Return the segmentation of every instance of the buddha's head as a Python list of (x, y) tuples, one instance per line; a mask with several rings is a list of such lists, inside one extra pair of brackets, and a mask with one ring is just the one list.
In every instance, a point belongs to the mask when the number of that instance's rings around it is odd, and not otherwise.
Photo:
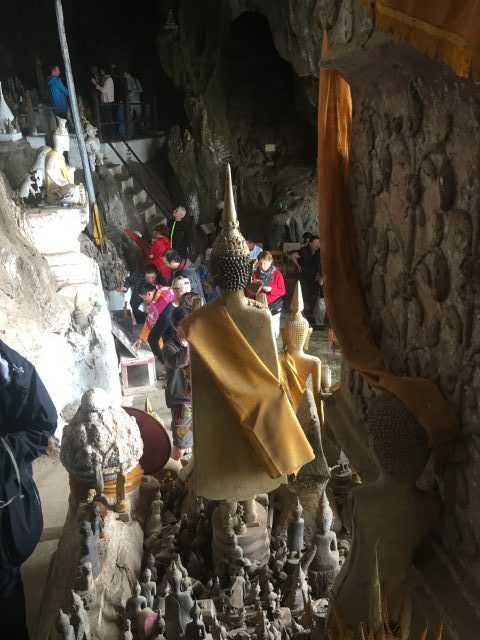
[(211, 256), (211, 266), (214, 279), (220, 288), (230, 292), (243, 290), (250, 281), (252, 272), (249, 251), (247, 244), (239, 230), (239, 224), (235, 208), (231, 178), (230, 165), (227, 166), (225, 197), (221, 226), (221, 231), (213, 244)]
[(287, 320), (284, 330), (284, 336), (287, 347), (293, 350), (299, 350), (303, 349), (310, 331), (310, 327), (308, 322), (302, 313), (304, 307), (301, 287), (300, 282), (297, 282), (290, 306), (291, 313)]
[(368, 429), (370, 445), (373, 454), (383, 471), (397, 481), (414, 483), (421, 474), (429, 458), (429, 450), (427, 436), (425, 431), (403, 402), (390, 392), (384, 391), (370, 401), (368, 420)]

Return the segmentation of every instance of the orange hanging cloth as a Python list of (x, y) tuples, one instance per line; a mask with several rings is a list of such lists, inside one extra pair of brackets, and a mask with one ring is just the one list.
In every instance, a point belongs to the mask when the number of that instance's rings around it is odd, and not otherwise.
[(375, 24), (381, 30), (393, 32), (397, 39), (409, 42), (419, 50), (431, 57), (442, 61), (451, 67), (457, 75), (465, 77), (471, 75), (474, 81), (480, 82), (480, 0), (437, 0), (433, 1), (421, 0), (357, 0), (360, 4), (367, 5), (373, 13)]

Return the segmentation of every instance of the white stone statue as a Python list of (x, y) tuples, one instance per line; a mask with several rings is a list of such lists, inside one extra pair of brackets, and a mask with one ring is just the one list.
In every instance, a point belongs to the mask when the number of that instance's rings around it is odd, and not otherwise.
[(15, 118), (5, 100), (3, 95), (1, 83), (0, 84), (0, 141), (4, 141), (17, 140), (23, 136), (15, 129), (14, 122)]
[(57, 128), (53, 135), (54, 149), (50, 150), (46, 156), (45, 163), (45, 174), (46, 202), (49, 204), (84, 204), (85, 200), (85, 195), (83, 185), (74, 185), (74, 176), (75, 168), (66, 164), (64, 152), (68, 152), (70, 147), (68, 131), (66, 127), (66, 120), (57, 116)]
[(19, 190), (19, 196), (24, 199), (37, 196), (40, 200), (41, 192), (45, 179), (45, 160), (47, 155), (52, 149), (48, 146), (44, 146), (39, 149), (37, 157), (34, 164), (30, 170), (25, 176)]
[(86, 147), (90, 165), (91, 171), (94, 172), (96, 168), (96, 166), (100, 166), (104, 164), (103, 153), (101, 152), (100, 141), (97, 135), (97, 128), (90, 123), (88, 123), (86, 129), (85, 142), (86, 140)]

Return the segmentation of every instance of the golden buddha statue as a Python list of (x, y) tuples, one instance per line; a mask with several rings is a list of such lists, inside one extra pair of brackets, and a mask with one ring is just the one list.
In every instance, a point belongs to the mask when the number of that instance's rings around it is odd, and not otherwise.
[(240, 233), (234, 202), (230, 171), (228, 166), (221, 232), (214, 242), (211, 259), (212, 274), (220, 289), (220, 296), (186, 318), (181, 324), (191, 348), (191, 367), (196, 493), (206, 498), (233, 501), (243, 501), (276, 488), (291, 473), (313, 458), (313, 453), (278, 378), (278, 362), (270, 312), (266, 307), (246, 297), (243, 291), (252, 278), (248, 245)]
[(318, 357), (305, 353), (304, 349), (308, 348), (308, 344), (312, 331), (307, 320), (302, 314), (304, 307), (300, 280), (296, 285), (290, 306), (291, 313), (282, 331), (282, 336), (284, 344), (284, 351), (279, 354), (281, 366), (289, 385), (291, 396), (295, 409), (299, 406), (303, 392), (306, 388), (307, 380), (310, 376), (312, 390), (320, 417), (322, 414), (320, 396), (322, 388), (322, 366), (321, 361)]

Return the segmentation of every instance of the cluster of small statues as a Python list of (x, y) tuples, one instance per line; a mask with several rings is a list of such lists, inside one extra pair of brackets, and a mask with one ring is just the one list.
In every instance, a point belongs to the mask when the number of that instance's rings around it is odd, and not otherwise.
[(220, 503), (220, 525), (228, 540), (224, 555), (215, 566), (212, 562), (212, 523), (213, 505), (197, 498), (188, 514), (182, 511), (178, 502), (180, 480), (175, 481), (167, 474), (159, 489), (155, 492), (145, 519), (144, 557), (138, 581), (125, 604), (124, 618), (120, 623), (124, 638), (167, 640), (181, 638), (186, 640), (227, 638), (238, 639), (317, 638), (324, 625), (328, 592), (340, 567), (335, 533), (331, 529), (333, 515), (325, 492), (321, 495), (317, 516), (318, 529), (312, 546), (305, 548), (303, 509), (297, 497), (285, 530), (270, 538), (271, 544), (267, 562), (262, 564), (247, 557), (239, 541), (246, 542), (242, 524), (256, 527), (256, 513), (263, 505), (255, 500), (246, 505), (235, 503), (233, 513), (231, 503)]
[[(57, 619), (56, 627), (60, 637), (65, 640), (90, 640), (90, 625), (89, 612), (95, 604), (95, 581), (100, 575), (102, 568), (102, 564), (97, 543), (104, 538), (106, 513), (110, 505), (104, 493), (104, 481), (101, 466), (97, 464), (95, 487), (88, 490), (86, 500), (78, 506), (81, 522), (79, 527), (80, 539), (80, 551), (79, 558), (72, 596), (72, 612), (70, 617), (60, 609)], [(112, 508), (119, 513), (126, 513), (130, 508), (130, 502), (126, 495), (126, 482), (125, 465), (122, 464), (117, 472), (116, 485), (116, 501)]]

